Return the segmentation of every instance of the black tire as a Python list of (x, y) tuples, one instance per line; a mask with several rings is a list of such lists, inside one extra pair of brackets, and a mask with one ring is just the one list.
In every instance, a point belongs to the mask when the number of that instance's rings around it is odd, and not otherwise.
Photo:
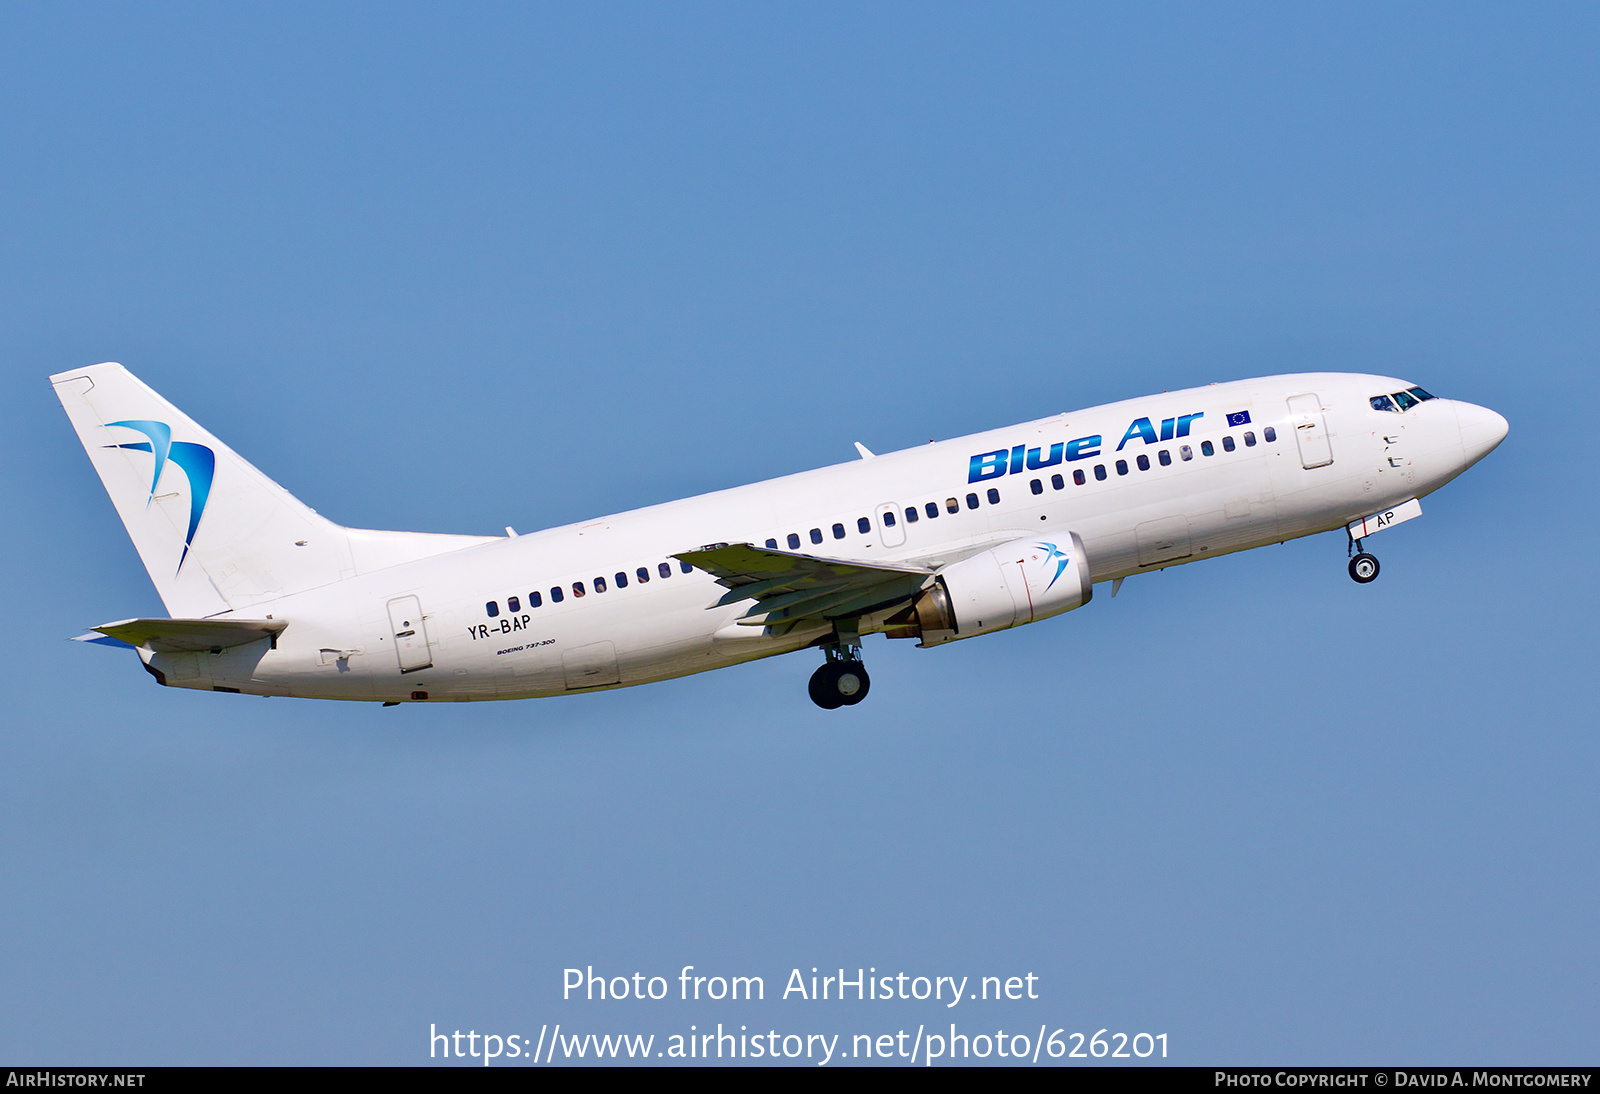
[(1365, 584), (1374, 581), (1379, 575), (1380, 567), (1378, 559), (1369, 553), (1361, 552), (1351, 558), (1348, 567), (1350, 577), (1358, 583)]
[(833, 710), (843, 705), (845, 699), (839, 694), (835, 681), (834, 662), (829, 662), (819, 667), (811, 676), (808, 686), (809, 695), (815, 704), (825, 710)]
[(808, 688), (811, 699), (821, 708), (831, 710), (847, 705), (855, 705), (865, 698), (870, 686), (870, 680), (862, 662), (855, 660), (842, 661), (831, 661), (819, 667), (811, 677)]

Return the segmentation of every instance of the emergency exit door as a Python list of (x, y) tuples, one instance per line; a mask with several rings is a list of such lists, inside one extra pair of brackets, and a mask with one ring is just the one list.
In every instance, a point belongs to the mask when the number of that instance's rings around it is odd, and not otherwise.
[(405, 596), (393, 599), (387, 603), (401, 674), (431, 667), (432, 659), (419, 600), (417, 596)]
[(883, 546), (893, 549), (904, 544), (906, 540), (906, 532), (898, 514), (898, 506), (894, 503), (886, 503), (876, 506), (875, 515)]
[(1311, 393), (1291, 396), (1287, 401), (1291, 421), (1304, 468), (1311, 469), (1329, 465), (1334, 461), (1324, 415), (1319, 396)]

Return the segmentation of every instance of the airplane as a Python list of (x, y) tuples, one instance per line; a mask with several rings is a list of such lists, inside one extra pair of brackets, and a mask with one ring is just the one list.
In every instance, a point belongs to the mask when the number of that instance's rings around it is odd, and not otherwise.
[(1421, 514), (1420, 501), (1494, 450), (1509, 430), (1499, 413), (1389, 377), (1338, 372), (1271, 376), (1145, 396), (880, 455), (857, 442), (854, 461), (522, 535), (455, 535), (345, 528), (316, 513), (115, 362), (57, 373), (50, 380), (171, 618), (127, 619), (98, 626), (78, 640), (135, 648), (144, 668), (163, 686), (231, 693), (404, 703), (543, 697), (634, 686), (808, 648), (824, 657), (807, 688), (817, 706), (833, 710), (862, 702), (871, 684), (860, 654), (864, 635), (879, 633), (930, 648), (1042, 620), (1089, 604), (1095, 585), (1109, 581), (1114, 596), (1125, 577), (1333, 530), (1346, 531), (1349, 576), (1365, 585), (1380, 573), (1366, 538)]

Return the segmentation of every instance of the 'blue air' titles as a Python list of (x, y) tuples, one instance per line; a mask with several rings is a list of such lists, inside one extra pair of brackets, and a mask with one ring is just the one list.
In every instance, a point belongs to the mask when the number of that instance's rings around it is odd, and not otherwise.
[[(1030, 447), (1023, 445), (973, 455), (969, 462), (969, 484), (1026, 471), (1035, 471), (1064, 463), (1100, 455), (1104, 441), (1103, 435), (1095, 434), (1049, 445), (1048, 455), (1044, 446)], [(1204, 412), (1162, 419), (1158, 429), (1149, 417), (1140, 417), (1131, 422), (1116, 449), (1119, 453), (1131, 439), (1139, 438), (1150, 445), (1188, 436), (1193, 422), (1204, 417)]]

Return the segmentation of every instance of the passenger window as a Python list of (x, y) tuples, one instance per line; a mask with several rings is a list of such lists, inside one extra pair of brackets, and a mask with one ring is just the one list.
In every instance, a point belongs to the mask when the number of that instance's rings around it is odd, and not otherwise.
[(1388, 395), (1380, 395), (1369, 398), (1369, 402), (1372, 409), (1377, 411), (1394, 412), (1398, 409)]
[(614, 576), (615, 583), (617, 588), (626, 588), (628, 584), (628, 575), (624, 572), (617, 572)]
[(572, 586), (572, 590), (574, 597), (581, 598), (585, 596), (586, 592), (584, 584), (581, 582), (574, 582)]
[(882, 518), (883, 524), (887, 527), (896, 527), (896, 518), (893, 510), (887, 509), (882, 514)]
[[(649, 568), (645, 567), (638, 567), (635, 573), (637, 581), (641, 584), (649, 582), (650, 578)], [(768, 540), (768, 545), (775, 547), (775, 541)]]
[(990, 487), (987, 491), (987, 496), (988, 502), (992, 505), (999, 504), (1000, 500), (999, 490)]
[(915, 506), (910, 506), (904, 512), (906, 523), (916, 523), (919, 519), (919, 512)]
[(561, 603), (564, 599), (564, 592), (559, 586), (550, 588), (550, 596), (552, 603)]
[(1075, 469), (1073, 473), (1073, 480), (1076, 485), (1081, 486), (1086, 484), (1086, 477), (1082, 469)]
[(1436, 397), (1419, 387), (1408, 388), (1408, 393), (1421, 401), (1429, 400)]
[(659, 576), (663, 578), (669, 578), (671, 575), (671, 569), (669, 563), (665, 562), (660, 562), (657, 568)]
[(1190, 446), (1186, 445), (1182, 445), (1179, 449), (1179, 455), (1181, 460), (1185, 461), (1189, 461), (1193, 459), (1193, 452)]
[(1402, 411), (1407, 410), (1416, 405), (1420, 402), (1405, 392), (1397, 392), (1392, 395), (1395, 401)]
[(1244, 442), (1247, 447), (1252, 447), (1256, 445), (1257, 441), (1254, 433), (1250, 431), (1246, 431), (1243, 435)]
[(680, 560), (679, 563), (680, 570), (685, 574), (689, 574), (693, 572), (693, 565), (685, 561)]
[(1140, 454), (1136, 459), (1137, 466), (1142, 471), (1148, 471), (1151, 465), (1148, 455), (1144, 454)]
[(843, 523), (834, 523), (831, 528), (834, 539), (842, 539), (846, 537), (846, 531)]
[(1214, 455), (1214, 446), (1210, 440), (1206, 440), (1201, 443), (1201, 454), (1208, 457)]
[(820, 528), (812, 528), (809, 533), (810, 539), (813, 544), (822, 544), (824, 537)]
[(1036, 478), (1030, 481), (1030, 486), (1031, 492), (1035, 495), (1040, 495), (1045, 491), (1041, 480)]
[(516, 596), (512, 596), (508, 598), (507, 605), (508, 611), (512, 613), (516, 613), (520, 611), (520, 599)]
[(1053, 474), (1051, 480), (1053, 489), (1058, 490), (1064, 489), (1065, 482), (1063, 476), (1059, 474)]
[(542, 606), (542, 597), (541, 593), (537, 591), (533, 591), (528, 594), (528, 603), (530, 608), (538, 608)]
[(1276, 441), (1276, 432), (1274, 427), (1270, 426), (1266, 426), (1263, 430), (1263, 435), (1266, 442), (1271, 443)]
[(800, 536), (796, 533), (791, 533), (787, 535), (786, 541), (789, 549), (794, 550), (798, 549), (801, 544)]
[(965, 499), (968, 510), (976, 510), (979, 506), (979, 499), (977, 493), (969, 493)]
[(858, 530), (859, 534), (869, 534), (871, 531), (871, 524), (869, 519), (865, 517), (860, 517), (857, 522)]
[(770, 549), (778, 549), (778, 544), (776, 538), (768, 538), (765, 542), (765, 546)]
[(1119, 476), (1126, 476), (1129, 472), (1129, 466), (1125, 460), (1119, 459), (1115, 463), (1116, 469)]
[(939, 515), (939, 505), (935, 502), (927, 502), (924, 507), (925, 512), (930, 519), (936, 519)]
[(593, 581), (593, 586), (596, 593), (603, 593), (607, 591), (607, 582), (603, 576), (597, 576)]
[(946, 498), (945, 506), (948, 513), (953, 514), (957, 513), (960, 507), (958, 499), (953, 497)]
[(1236, 445), (1232, 435), (1225, 435), (1222, 440), (1222, 446), (1225, 452), (1232, 452), (1236, 450)]
[(499, 617), (500, 611), (498, 602), (486, 602), (485, 609), (487, 615), (491, 618)]
[(1172, 461), (1171, 455), (1169, 451), (1165, 449), (1161, 449), (1158, 453), (1158, 460), (1161, 466), (1167, 466), (1171, 465)]
[(1097, 464), (1094, 468), (1094, 475), (1097, 481), (1105, 481), (1107, 478), (1107, 472), (1104, 464)]

